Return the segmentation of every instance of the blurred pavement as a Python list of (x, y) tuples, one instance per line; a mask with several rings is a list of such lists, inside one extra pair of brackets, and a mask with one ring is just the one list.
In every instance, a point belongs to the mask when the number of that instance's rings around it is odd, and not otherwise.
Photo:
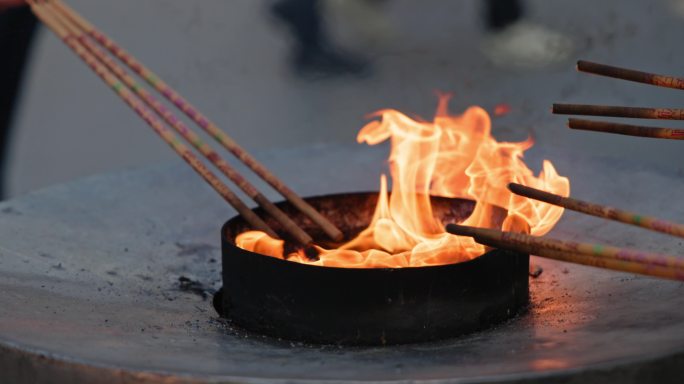
[[(682, 106), (683, 92), (577, 74), (573, 68), (576, 57), (684, 77), (684, 52), (680, 47), (684, 29), (684, 8), (681, 0), (622, 0), (557, 2), (529, 1), (530, 18), (573, 37), (579, 50), (568, 62), (540, 70), (514, 70), (495, 67), (486, 60), (479, 49), (484, 37), (478, 1), (396, 0), (387, 2), (387, 14), (399, 37), (388, 45), (369, 45), (344, 37), (351, 48), (372, 58), (375, 72), (368, 78), (338, 78), (308, 83), (292, 76), (287, 65), (288, 42), (283, 30), (274, 25), (268, 14), (269, 1), (207, 0), (196, 2), (177, 0), (72, 0), (68, 2), (153, 69), (247, 148), (301, 147), (317, 143), (353, 143), (357, 131), (365, 124), (364, 114), (383, 108), (395, 108), (430, 119), (436, 105), (435, 90), (454, 92), (452, 111), (456, 112), (476, 103), (491, 111), (497, 104), (508, 103), (512, 112), (494, 120), (494, 135), (500, 140), (522, 140), (530, 133), (538, 140), (534, 150), (551, 159), (559, 152), (629, 158), (684, 173), (684, 148), (681, 143), (577, 132), (565, 128), (565, 117), (553, 116), (549, 112), (552, 102), (598, 103), (639, 106)], [(165, 161), (175, 157), (169, 148), (52, 35), (43, 30), (38, 39), (14, 133), (9, 184), (11, 195), (95, 173)], [(333, 25), (333, 29), (344, 35), (345, 25)], [(531, 164), (535, 170), (542, 164)]]

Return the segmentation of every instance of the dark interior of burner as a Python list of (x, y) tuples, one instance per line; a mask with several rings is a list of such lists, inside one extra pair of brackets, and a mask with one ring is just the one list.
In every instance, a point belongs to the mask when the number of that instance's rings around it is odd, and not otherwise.
[[(322, 214), (333, 221), (338, 228), (344, 233), (344, 242), (351, 240), (368, 226), (372, 218), (378, 199), (378, 192), (361, 192), (339, 195), (339, 199), (331, 199), (327, 196), (313, 197), (305, 199)], [(430, 196), (434, 216), (444, 223), (461, 222), (471, 214), (476, 204), (472, 200)], [(280, 208), (303, 229), (315, 239), (317, 244), (330, 248), (340, 245), (331, 241), (318, 226), (287, 202), (275, 204)], [(227, 240), (234, 244), (234, 240), (237, 235), (252, 228), (243, 220), (238, 217), (227, 225), (225, 233)], [(289, 240), (280, 224), (258, 207), (255, 211), (265, 222), (285, 239)], [(493, 222), (500, 225), (506, 217), (506, 211), (495, 206), (492, 210), (492, 218)]]
[[(223, 291), (215, 300), (221, 315), (237, 326), (258, 333), (284, 339), (320, 344), (353, 345), (383, 345), (422, 342), (448, 338), (483, 329), (513, 317), (527, 306), (529, 296), (528, 282), (529, 260), (527, 255), (494, 249), (471, 261), (446, 265), (403, 268), (343, 268), (308, 265), (265, 256), (238, 248), (234, 243), (235, 236), (249, 228), (242, 218), (238, 216), (225, 223), (222, 232)], [(377, 200), (377, 193), (352, 193), (307, 198), (308, 202), (334, 222), (350, 240), (370, 223)], [(433, 212), (444, 223), (459, 222), (468, 217), (475, 205), (470, 200), (432, 197)], [(286, 202), (280, 202), (279, 206), (305, 230), (320, 239), (324, 237), (316, 226)], [(491, 215), (495, 223), (501, 223), (507, 214), (504, 210), (494, 207)], [(277, 230), (278, 225), (257, 209), (258, 213)]]

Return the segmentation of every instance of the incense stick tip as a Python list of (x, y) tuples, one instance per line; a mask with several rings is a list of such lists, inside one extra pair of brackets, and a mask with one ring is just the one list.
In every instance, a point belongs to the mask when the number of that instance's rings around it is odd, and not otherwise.
[(511, 183), (508, 184), (507, 187), (512, 193), (518, 193), (515, 191), (519, 191), (522, 186), (521, 184), (511, 182)]
[(449, 233), (456, 235), (464, 236), (473, 237), (475, 233), (475, 228), (452, 223), (450, 223), (446, 225), (446, 231)]
[(319, 260), (319, 258), (320, 254), (318, 250), (313, 244), (314, 243), (309, 243), (303, 248), (305, 256), (311, 261), (315, 261)]

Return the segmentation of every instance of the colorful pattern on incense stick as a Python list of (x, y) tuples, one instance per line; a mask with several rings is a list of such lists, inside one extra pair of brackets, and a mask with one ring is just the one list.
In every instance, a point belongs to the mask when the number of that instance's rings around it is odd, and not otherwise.
[[(228, 177), (278, 221), (289, 234), (300, 244), (309, 244), (314, 240), (296, 225), (290, 218), (267, 199), (251, 184), (218, 155), (209, 145), (205, 143), (167, 108), (146, 91), (138, 85), (132, 77), (94, 44), (76, 27), (70, 25), (67, 20), (64, 25), (75, 34), (68, 37), (77, 38), (78, 42), (89, 50), (92, 55), (106, 65), (121, 81), (138, 95), (143, 101), (149, 105), (187, 140)], [(119, 82), (112, 87), (119, 93), (123, 90), (123, 85)], [(174, 135), (172, 140), (177, 141)]]
[[(545, 248), (543, 249), (537, 249), (537, 256), (548, 258), (555, 260), (605, 269), (645, 275), (675, 280), (684, 281), (684, 269), (641, 264), (633, 262), (598, 256), (569, 252), (559, 251)], [(510, 249), (512, 247), (521, 252), (532, 252), (531, 248), (519, 245), (516, 246), (485, 236), (476, 237), (476, 241), (482, 244), (501, 249)]]
[(614, 106), (575, 104), (570, 104), (554, 103), (551, 111), (555, 114), (600, 116), (650, 119), (684, 120), (684, 110), (675, 108), (654, 108), (634, 107)]
[[(206, 129), (213, 125), (191, 105), (169, 86), (158, 78), (155, 74), (141, 64), (128, 53), (122, 49), (114, 42), (96, 29), (93, 29), (88, 32), (96, 41), (104, 46), (120, 59), (147, 82), (158, 90), (163, 95), (177, 107), (191, 118), (196, 121), (199, 126)], [(223, 135), (217, 134), (213, 134), (216, 139), (223, 142)]]
[(472, 237), (479, 243), (489, 246), (529, 253), (533, 255), (564, 261), (610, 269), (664, 278), (684, 281), (684, 258), (598, 244), (584, 243), (529, 235), (453, 224), (448, 224), (446, 228), (448, 232), (457, 235)]
[[(340, 240), (343, 235), (335, 226), (291, 190), (281, 181), (270, 173), (266, 168), (250, 155), (216, 125), (203, 115), (181, 96), (128, 53), (101, 32), (92, 27), (87, 31), (93, 38), (108, 49), (137, 73), (178, 108), (186, 114), (210, 135), (284, 196), (315, 222), (333, 239)], [(60, 5), (63, 10), (67, 7)]]
[[(615, 106), (567, 104), (554, 104), (551, 112), (558, 114), (603, 116), (648, 119), (657, 119), (680, 120), (684, 119), (684, 110), (673, 108), (639, 108)], [(576, 63), (578, 71), (657, 86), (666, 87), (684, 90), (684, 79), (670, 76), (660, 75), (581, 60)], [(577, 119), (569, 119), (568, 126), (573, 129), (619, 134), (633, 136), (666, 139), (684, 139), (684, 130), (645, 126), (624, 124), (608, 122)]]
[(658, 86), (684, 90), (684, 78), (655, 74), (629, 69), (602, 64), (581, 60), (577, 61), (577, 70), (584, 72), (620, 79)]
[[(198, 111), (179, 94), (148, 69), (106, 36), (88, 24), (84, 29), (97, 41), (109, 50), (138, 74), (178, 108), (186, 114), (210, 135), (290, 201), (315, 222), (332, 238), (338, 240), (342, 238), (342, 233), (332, 223), (322, 216), (291, 190), (282, 182), (274, 176), (262, 165), (213, 123)], [(65, 12), (73, 14), (74, 12), (59, 2), (58, 8)], [(78, 20), (79, 16), (71, 15)]]
[(304, 231), (299, 228), (290, 218), (267, 199), (245, 178), (232, 167), (216, 152), (196, 134), (191, 130), (168, 109), (145, 90), (143, 89), (114, 62), (100, 51), (82, 35), (81, 42), (85, 45), (113, 71), (132, 90), (161, 116), (214, 165), (250, 197), (266, 210), (269, 214), (276, 218), (286, 231), (294, 237), (299, 244), (310, 244), (314, 240)]
[(77, 56), (83, 60), (96, 74), (120, 96), (124, 102), (128, 105), (201, 176), (228, 202), (232, 205), (243, 215), (243, 211), (246, 219), (264, 230), (272, 232), (268, 226), (246, 206), (242, 203), (236, 195), (223, 183), (183, 144), (160, 122), (154, 116), (115, 76), (110, 73), (106, 66), (100, 63), (97, 58), (81, 45), (77, 37), (69, 32), (68, 28), (63, 25), (56, 17), (45, 10), (41, 5), (31, 2), (32, 9), (39, 19), (45, 24), (71, 48)]
[(667, 139), (684, 139), (684, 130), (647, 126), (634, 125), (600, 121), (570, 118), (568, 121), (568, 127), (574, 129), (598, 132), (611, 133), (632, 136)]
[(547, 238), (540, 238), (522, 234), (506, 232), (501, 232), (501, 240), (508, 243), (530, 246), (538, 252), (543, 248), (566, 252), (572, 252), (604, 257), (611, 256), (619, 260), (635, 262), (666, 267), (671, 267), (684, 268), (684, 259), (671, 256), (636, 250), (621, 248), (598, 244), (592, 244), (566, 240), (562, 240)]
[(643, 228), (684, 238), (684, 225), (619, 209), (561, 196), (515, 183), (510, 183), (508, 187), (514, 193), (518, 195), (552, 204), (568, 209), (598, 217), (605, 218), (642, 227)]

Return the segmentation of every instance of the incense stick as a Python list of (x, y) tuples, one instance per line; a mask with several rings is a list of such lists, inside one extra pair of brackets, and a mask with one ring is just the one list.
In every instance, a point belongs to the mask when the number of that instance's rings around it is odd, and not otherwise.
[(684, 268), (684, 258), (611, 246), (605, 245), (562, 240), (545, 237), (538, 237), (519, 233), (509, 232), (504, 232), (497, 230), (472, 227), (449, 224), (446, 230), (451, 233), (473, 237), (484, 237), (503, 242), (507, 244), (525, 246), (535, 250), (542, 249), (549, 249), (562, 252), (579, 253), (591, 256), (613, 258), (619, 260), (642, 263), (656, 266)]
[[(77, 25), (57, 13), (52, 14), (68, 31), (73, 36), (97, 58), (103, 63), (129, 88), (146, 103), (156, 111), (158, 115), (165, 119), (170, 126), (174, 127), (179, 134), (192, 145), (234, 183), (256, 202), (270, 215), (280, 223), (284, 230), (292, 236), (297, 243), (306, 245), (314, 240), (285, 214), (261, 193), (245, 178), (232, 167), (216, 152), (196, 134), (191, 130), (167, 108), (153, 96), (143, 88), (115, 62), (86, 37)], [(46, 4), (44, 9), (55, 10), (51, 6)]]
[(496, 230), (471, 227), (452, 224), (447, 224), (446, 229), (449, 233), (462, 236), (472, 237), (479, 243), (487, 245), (575, 263), (670, 279), (684, 281), (684, 259), (673, 256), (596, 244), (575, 242), (544, 237), (544, 238), (517, 233), (503, 232)]
[(599, 121), (570, 118), (568, 121), (568, 127), (572, 129), (600, 132), (642, 137), (677, 140), (684, 140), (684, 129), (675, 129), (647, 126), (633, 125)]
[(232, 206), (253, 226), (267, 233), (271, 236), (277, 236), (263, 221), (232, 192), (230, 188), (226, 185), (201, 162), (189, 148), (179, 141), (175, 134), (163, 125), (150, 110), (146, 108), (140, 100), (85, 48), (79, 44), (75, 37), (49, 13), (44, 11), (42, 7), (34, 1), (28, 0), (35, 15), (69, 47), (130, 107), (177, 153)]
[(598, 268), (645, 275), (675, 280), (684, 281), (684, 269), (647, 265), (626, 261), (601, 257), (590, 256), (584, 254), (558, 251), (547, 249), (532, 249), (531, 247), (519, 246), (517, 245), (513, 247), (506, 243), (498, 241), (492, 238), (483, 236), (475, 238), (476, 242), (488, 246), (501, 249), (509, 249), (515, 251), (555, 260), (589, 266)]
[(555, 205), (575, 211), (636, 226), (658, 232), (684, 238), (684, 225), (615, 208), (566, 197), (561, 196), (515, 183), (510, 183), (508, 187), (510, 191), (518, 195)]
[(552, 113), (556, 114), (575, 115), (585, 115), (598, 116), (653, 119), (684, 120), (684, 109), (666, 108), (648, 108), (634, 107), (612, 106), (594, 105), (572, 104), (561, 104), (557, 103), (553, 104)]
[(607, 65), (583, 60), (577, 61), (577, 70), (588, 73), (636, 82), (663, 87), (684, 90), (684, 78), (662, 75)]
[(343, 236), (342, 232), (326, 218), (317, 211), (268, 170), (215, 124), (202, 114), (184, 98), (148, 68), (141, 63), (133, 56), (96, 28), (74, 10), (61, 1), (54, 1), (55, 7), (119, 59), (127, 65), (166, 98), (182, 111), (198, 125), (282, 195), (304, 214), (323, 229), (326, 234), (335, 240), (340, 240)]

